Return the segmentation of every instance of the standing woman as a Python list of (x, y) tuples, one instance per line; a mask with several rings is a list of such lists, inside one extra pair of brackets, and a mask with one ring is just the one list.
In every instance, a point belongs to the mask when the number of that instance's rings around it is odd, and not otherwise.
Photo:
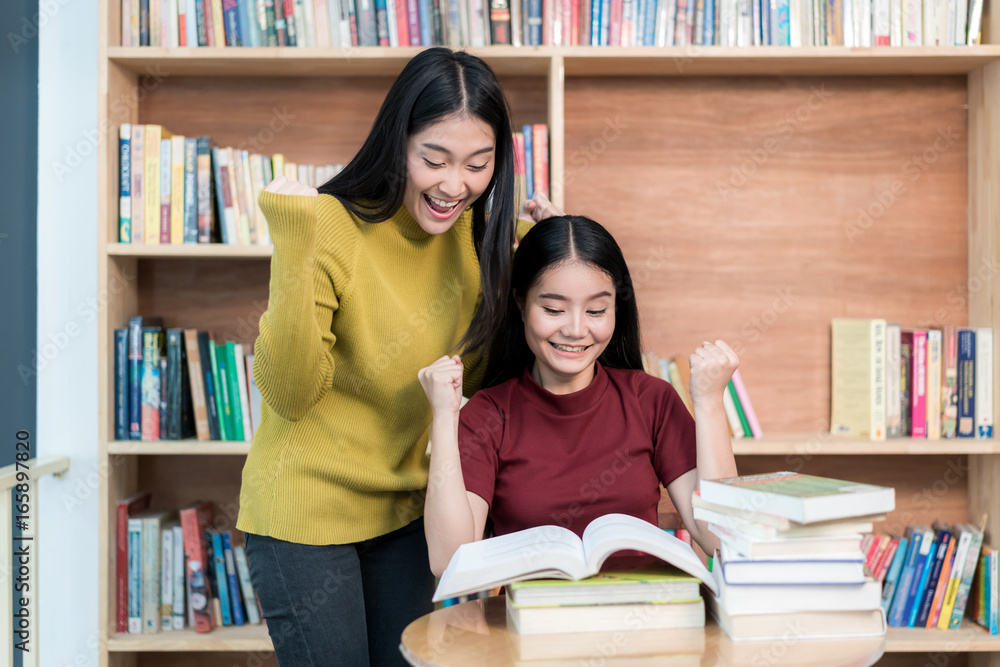
[[(497, 78), (485, 62), (469, 54), (436, 47), (416, 54), (393, 84), (360, 151), (341, 173), (317, 190), (278, 177), (259, 199), (273, 239), (269, 301), (255, 346), (254, 376), (263, 398), (262, 419), (244, 467), (237, 527), (245, 531), (251, 574), (281, 667), (404, 665), (397, 647), (406, 624), (430, 610), (433, 585), (421, 515), (428, 474), (426, 450), (431, 413), (416, 373), (442, 355), (459, 351), (468, 369), (463, 381), (470, 392), (479, 386), (484, 369), (478, 355), (505, 311), (516, 222), (513, 152), (509, 106)], [(553, 212), (547, 201), (530, 209), (538, 219)]]

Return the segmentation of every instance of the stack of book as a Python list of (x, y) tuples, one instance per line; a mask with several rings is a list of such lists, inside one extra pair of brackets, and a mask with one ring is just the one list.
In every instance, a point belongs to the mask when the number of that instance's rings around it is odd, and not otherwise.
[(711, 531), (719, 537), (721, 557), (712, 570), (719, 594), (710, 599), (710, 608), (722, 628), (735, 640), (756, 639), (781, 639), (792, 627), (797, 638), (813, 638), (882, 635), (885, 631), (885, 617), (881, 605), (881, 586), (865, 567), (865, 555), (861, 550), (862, 533), (871, 531), (872, 525), (894, 507), (894, 489), (787, 472), (758, 475), (701, 482), (700, 494), (694, 495), (694, 518), (707, 522)]
[[(581, 538), (561, 526), (540, 526), (464, 545), (457, 550), (441, 578), (433, 600), (439, 600), (507, 584), (507, 613), (510, 627), (520, 635), (703, 627), (705, 618), (704, 603), (698, 587), (701, 581), (715, 593), (717, 584), (689, 545), (651, 524), (637, 518), (619, 514), (608, 514), (590, 522)], [(630, 562), (617, 557), (614, 567), (645, 560), (643, 569), (631, 567), (625, 571), (602, 566), (610, 555), (621, 550), (635, 550), (656, 558), (633, 557)], [(658, 564), (650, 569), (650, 561)]]

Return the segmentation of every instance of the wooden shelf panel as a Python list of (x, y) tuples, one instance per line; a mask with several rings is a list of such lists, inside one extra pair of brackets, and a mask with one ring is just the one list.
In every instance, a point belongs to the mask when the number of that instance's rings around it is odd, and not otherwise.
[[(665, 76), (747, 75), (917, 75), (966, 74), (1000, 59), (1000, 45), (969, 47), (928, 47), (888, 48), (812, 47), (807, 48), (767, 47), (742, 48), (730, 47), (514, 47), (504, 46), (465, 49), (487, 60), (501, 76), (547, 76), (551, 58), (564, 57), (566, 76), (599, 76), (646, 75)], [(358, 47), (349, 49), (283, 48), (214, 48), (109, 47), (108, 60), (140, 74), (258, 76), (396, 76), (419, 48)]]
[(201, 441), (194, 439), (171, 441), (112, 441), (107, 444), (108, 454), (127, 455), (247, 455), (250, 448), (250, 441)]
[[(108, 639), (107, 646), (110, 652), (197, 651), (271, 651), (273, 647), (264, 624), (225, 628), (218, 628), (208, 633), (197, 633), (190, 629), (143, 635), (115, 634)], [(889, 628), (886, 637), (886, 653), (894, 653), (947, 651), (951, 653), (1000, 651), (1000, 637), (991, 636), (978, 626), (965, 621), (960, 629), (947, 631), (911, 628)]]
[(146, 258), (269, 258), (272, 254), (273, 246), (267, 245), (230, 245), (218, 243), (204, 244), (184, 244), (180, 245), (109, 243), (107, 247), (107, 255), (112, 256)]
[[(421, 49), (406, 47), (393, 48), (377, 47), (333, 48), (329, 49), (268, 47), (258, 48), (224, 48), (211, 47), (185, 48), (137, 47), (108, 47), (108, 57), (110, 61), (140, 74), (177, 75), (273, 76), (298, 77), (310, 76), (394, 77), (400, 73), (408, 60)], [(492, 47), (488, 49), (465, 49), (489, 60), (492, 67), (500, 76), (547, 76), (552, 48)]]
[[(754, 439), (743, 438), (732, 441), (734, 453), (740, 455), (955, 455), (1000, 453), (1000, 444), (995, 440), (960, 440), (954, 439), (934, 440), (903, 438), (877, 442), (855, 438), (838, 437), (821, 433), (783, 434)], [(112, 441), (107, 444), (108, 454), (135, 455), (246, 455), (249, 451), (251, 441), (200, 441), (193, 439), (174, 441)]]
[(208, 633), (198, 633), (191, 629), (178, 630), (148, 634), (130, 634), (120, 633), (111, 635), (107, 641), (107, 650), (113, 652), (240, 651), (272, 651), (273, 647), (265, 624), (218, 628)]
[(984, 629), (965, 619), (960, 628), (953, 630), (943, 630), (916, 628), (903, 628), (889, 627), (886, 636), (886, 652), (898, 653), (913, 652), (934, 652), (945, 651), (949, 653), (976, 652), (993, 652), (1000, 651), (1000, 637), (989, 635)]
[(830, 435), (828, 432), (781, 434), (754, 439), (742, 438), (733, 440), (733, 452), (738, 455), (949, 455), (1000, 453), (1000, 443), (992, 439), (949, 439), (931, 440), (920, 438), (901, 438), (878, 441)]

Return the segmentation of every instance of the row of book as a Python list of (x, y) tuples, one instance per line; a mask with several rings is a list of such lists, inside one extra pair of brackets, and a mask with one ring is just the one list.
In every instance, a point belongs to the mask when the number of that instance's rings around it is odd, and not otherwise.
[(832, 321), (831, 416), (831, 433), (882, 440), (887, 437), (944, 438), (991, 438), (993, 434), (993, 333), (991, 328), (945, 327), (941, 329), (908, 328), (880, 319), (837, 318)]
[(881, 586), (866, 568), (861, 535), (894, 508), (894, 489), (787, 472), (780, 472), (705, 483), (693, 497), (694, 517), (706, 522), (719, 539), (718, 563), (712, 568), (720, 594), (712, 598), (709, 608), (732, 639), (780, 639), (793, 621), (799, 637), (875, 636), (885, 633), (885, 618), (880, 603)]
[(207, 632), (216, 626), (229, 625), (260, 624), (261, 615), (250, 577), (245, 550), (238, 531), (214, 529), (215, 509), (211, 502), (197, 502), (179, 511), (150, 510), (150, 492), (141, 492), (118, 501), (116, 509), (117, 546), (116, 551), (116, 581), (117, 587), (116, 630), (122, 633), (152, 633), (192, 628), (199, 632)]
[(450, 47), (503, 45), (676, 46), (700, 45), (731, 46), (947, 46), (979, 44), (984, 0), (381, 0), (122, 0), (122, 46), (194, 47), (199, 46), (292, 46), (312, 48), (387, 47), (445, 45)]
[(260, 419), (262, 398), (253, 378), (253, 354), (244, 354), (242, 343), (231, 341), (216, 343), (212, 332), (178, 328), (164, 328), (162, 318), (137, 316), (130, 318), (128, 327), (115, 330), (114, 368), (115, 416), (114, 431), (116, 440), (177, 440), (194, 437), (200, 440), (251, 440)]
[[(319, 187), (343, 169), (339, 164), (314, 165), (288, 161), (283, 154), (261, 155), (239, 148), (214, 146), (209, 137), (188, 137), (177, 135), (157, 124), (121, 124), (119, 135), (119, 243), (186, 244), (219, 242), (234, 245), (271, 245), (267, 222), (257, 203), (261, 191), (279, 174), (311, 187)], [(544, 124), (525, 125), (513, 135), (516, 154), (515, 170), (520, 192), (531, 198), (535, 189), (549, 195), (548, 127)]]
[[(866, 536), (863, 544), (871, 567), (885, 577), (881, 603), (891, 626), (936, 628), (943, 630), (960, 628), (970, 599), (983, 596), (988, 589), (988, 575), (982, 568), (987, 567), (996, 549), (984, 544), (983, 529), (967, 523), (949, 525), (937, 522), (933, 526), (915, 525), (907, 527), (904, 536), (874, 533)], [(983, 603), (984, 610), (994, 609), (987, 614), (990, 619), (995, 618), (996, 599)], [(991, 621), (979, 622), (989, 630)], [(997, 634), (994, 624), (991, 633)]]
[[(762, 438), (761, 427), (741, 376), (737, 368), (728, 384), (723, 396), (723, 402), (731, 435), (735, 438)], [(693, 407), (688, 389), (690, 381), (690, 365), (687, 359), (676, 357), (664, 358), (649, 350), (644, 350), (642, 354), (642, 361), (645, 372), (670, 382), (692, 415), (694, 415)]]

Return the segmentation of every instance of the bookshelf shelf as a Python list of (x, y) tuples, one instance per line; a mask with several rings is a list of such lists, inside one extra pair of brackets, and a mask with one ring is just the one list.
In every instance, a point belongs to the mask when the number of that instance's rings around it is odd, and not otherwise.
[[(465, 49), (489, 60), (499, 74), (507, 76), (547, 76), (551, 59), (563, 58), (566, 76), (651, 76), (788, 75), (924, 75), (966, 74), (1000, 59), (1000, 46), (987, 45), (972, 47), (923, 47), (889, 48), (813, 47), (808, 48), (766, 47), (741, 48), (729, 47), (515, 47), (503, 46)], [(257, 48), (214, 48), (108, 47), (109, 60), (140, 75), (154, 73), (172, 76), (395, 76), (418, 48), (361, 47), (350, 49), (323, 49), (267, 47)]]
[(960, 628), (952, 630), (942, 630), (918, 628), (903, 628), (889, 627), (886, 636), (886, 652), (910, 653), (915, 652), (946, 652), (950, 653), (973, 652), (1000, 652), (1000, 637), (990, 635), (982, 628), (966, 619)]
[(177, 630), (148, 634), (112, 634), (107, 640), (107, 651), (112, 652), (154, 652), (203, 651), (207, 652), (230, 651), (272, 651), (273, 647), (265, 624), (217, 628), (207, 633), (198, 633), (191, 629)]
[(180, 259), (203, 258), (223, 259), (264, 258), (270, 258), (272, 253), (272, 246), (265, 245), (192, 244), (176, 245), (109, 243), (106, 251), (109, 256), (144, 258), (175, 258)]
[(783, 434), (753, 439), (743, 438), (733, 440), (733, 451), (739, 455), (916, 455), (1000, 454), (1000, 443), (992, 439), (952, 439), (932, 440), (916, 438), (903, 438), (879, 441), (840, 437), (821, 432), (819, 433)]
[(107, 444), (108, 454), (125, 455), (247, 455), (250, 448), (250, 441), (199, 441), (195, 439), (186, 439), (173, 441), (112, 441)]

